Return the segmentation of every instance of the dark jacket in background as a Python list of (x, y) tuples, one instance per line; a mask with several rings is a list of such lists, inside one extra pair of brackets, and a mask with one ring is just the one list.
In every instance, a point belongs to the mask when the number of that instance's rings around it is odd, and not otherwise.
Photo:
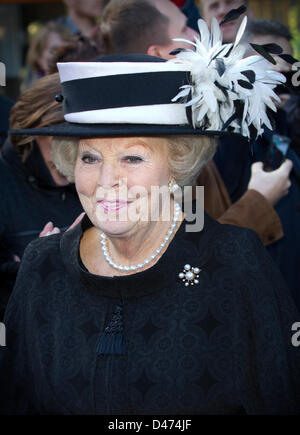
[[(274, 207), (280, 218), (283, 226), (284, 237), (274, 243), (270, 244), (267, 248), (273, 259), (278, 266), (288, 285), (291, 291), (299, 311), (300, 309), (300, 270), (299, 266), (300, 252), (300, 158), (290, 146), (285, 156), (293, 162), (293, 168), (290, 178), (292, 184), (287, 195), (280, 200)], [(250, 179), (251, 171), (251, 164), (257, 161), (267, 162), (270, 146), (270, 142), (272, 138), (272, 132), (266, 132), (253, 146), (253, 150), (249, 152), (249, 148), (246, 139), (232, 138), (221, 138), (219, 147), (214, 158), (216, 164), (230, 195), (232, 201), (234, 202), (241, 198), (246, 190)], [(284, 111), (278, 111), (275, 117), (276, 125), (276, 129), (275, 133), (283, 135), (289, 135), (287, 120)]]
[(290, 136), (292, 141), (291, 144), (292, 149), (297, 153), (300, 159), (300, 95), (292, 95), (289, 101), (286, 105), (284, 109), (286, 113), (289, 124)]
[(48, 169), (40, 153), (38, 146), (36, 145), (24, 164), (9, 141), (7, 140), (0, 154), (0, 230), (0, 274), (1, 278), (0, 291), (0, 316), (3, 317), (3, 313), (14, 284), (19, 263), (13, 261), (13, 256), (17, 254), (21, 259), (25, 249), (29, 242), (38, 237), (45, 224), (50, 221), (62, 230), (66, 229), (76, 218), (83, 211), (73, 184), (61, 188), (56, 186)]
[(182, 12), (187, 16), (188, 20), (187, 25), (196, 31), (199, 32), (198, 24), (197, 23), (199, 18), (201, 18), (198, 7), (196, 5), (194, 0), (186, 0), (184, 5), (181, 9)]
[(9, 119), (10, 111), (14, 103), (11, 99), (3, 95), (0, 95), (0, 150), (3, 145), (5, 141), (7, 136), (7, 132), (9, 128)]

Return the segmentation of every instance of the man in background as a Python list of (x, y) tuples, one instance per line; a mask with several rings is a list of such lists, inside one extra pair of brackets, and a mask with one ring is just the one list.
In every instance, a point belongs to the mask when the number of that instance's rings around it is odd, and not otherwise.
[(245, 15), (249, 18), (253, 18), (253, 14), (251, 10), (248, 6), (248, 0), (200, 0), (200, 9), (202, 16), (210, 27), (213, 16), (217, 19), (219, 23), (223, 20), (230, 10), (239, 8), (244, 5), (248, 7), (247, 11), (235, 20), (222, 25), (221, 29), (223, 34), (223, 43), (229, 43), (233, 42), (236, 36), (239, 27)]
[[(263, 161), (265, 167), (271, 170), (287, 158), (293, 162), (293, 170), (291, 174), (291, 186), (288, 194), (277, 204), (275, 208), (282, 221), (285, 237), (268, 247), (269, 252), (279, 266), (284, 277), (292, 292), (297, 305), (300, 311), (300, 272), (299, 268), (300, 248), (300, 158), (296, 151), (299, 149), (299, 123), (300, 95), (299, 88), (292, 88), (292, 73), (291, 65), (278, 56), (272, 55), (278, 64), (272, 65), (273, 69), (286, 75), (288, 87), (279, 86), (275, 91), (281, 99), (274, 117), (276, 128), (272, 132), (266, 129), (262, 137), (258, 139), (254, 147), (253, 159)], [(291, 45), (292, 37), (290, 30), (283, 24), (272, 20), (258, 19), (250, 22), (246, 34), (246, 41), (258, 44), (276, 43), (283, 49), (283, 53), (293, 56), (293, 50)]]
[(171, 51), (177, 48), (190, 48), (190, 45), (179, 42), (172, 41), (173, 38), (181, 38), (193, 41), (197, 33), (187, 25), (187, 17), (182, 13), (178, 7), (169, 0), (111, 0), (103, 12), (100, 28), (108, 53), (112, 54), (117, 53), (142, 53), (167, 59), (172, 58)]

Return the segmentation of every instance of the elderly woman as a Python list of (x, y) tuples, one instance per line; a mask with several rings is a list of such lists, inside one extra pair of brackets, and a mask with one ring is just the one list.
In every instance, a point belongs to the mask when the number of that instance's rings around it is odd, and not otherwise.
[[(200, 231), (187, 225), (188, 207), (183, 211), (175, 196), (180, 187), (191, 184), (201, 168), (215, 152), (214, 135), (221, 132), (210, 128), (210, 122), (217, 119), (219, 112), (203, 114), (204, 126), (196, 120), (194, 111), (186, 113), (186, 102), (174, 100), (182, 85), (184, 91), (194, 86), (188, 62), (164, 62), (148, 56), (127, 55), (105, 57), (89, 63), (68, 63), (59, 65), (63, 91), (56, 99), (63, 102), (66, 122), (49, 128), (35, 130), (35, 134), (56, 135), (55, 161), (59, 168), (75, 185), (86, 214), (82, 222), (69, 231), (32, 242), (25, 252), (15, 288), (6, 313), (6, 348), (1, 348), (0, 373), (2, 377), (2, 413), (69, 414), (220, 414), (297, 413), (299, 406), (299, 352), (292, 344), (292, 325), (299, 317), (279, 274), (258, 238), (252, 231), (217, 223), (205, 215), (204, 228)], [(244, 124), (241, 118), (236, 131)]]

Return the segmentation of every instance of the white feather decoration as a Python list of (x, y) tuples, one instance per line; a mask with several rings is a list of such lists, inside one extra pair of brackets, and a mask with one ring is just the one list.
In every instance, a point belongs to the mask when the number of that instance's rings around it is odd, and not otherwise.
[[(232, 118), (230, 125), (233, 131), (250, 138), (250, 128), (251, 124), (257, 131), (257, 135), (262, 134), (265, 126), (272, 129), (271, 123), (266, 112), (267, 107), (276, 112), (274, 101), (278, 101), (278, 97), (273, 90), (276, 86), (285, 82), (285, 77), (281, 74), (271, 70), (269, 64), (263, 57), (256, 55), (244, 58), (246, 48), (241, 42), (247, 23), (247, 17), (245, 17), (240, 26), (234, 44), (223, 44), (221, 31), (217, 20), (213, 18), (210, 32), (206, 23), (203, 19), (198, 20), (200, 36), (193, 42), (181, 39), (175, 39), (175, 41), (182, 41), (191, 45), (194, 49), (181, 51), (176, 57), (168, 62), (185, 63), (190, 67), (192, 84), (183, 86), (180, 91), (172, 100), (174, 102), (180, 100), (185, 101), (186, 107), (192, 107), (192, 120), (194, 128), (221, 131), (224, 127), (225, 123)], [(237, 113), (238, 104), (242, 109)]]

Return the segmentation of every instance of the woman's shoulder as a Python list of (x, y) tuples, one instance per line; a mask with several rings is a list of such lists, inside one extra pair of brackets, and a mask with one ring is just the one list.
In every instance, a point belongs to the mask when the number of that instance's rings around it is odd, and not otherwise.
[(61, 242), (62, 234), (55, 234), (50, 236), (37, 238), (30, 242), (27, 246), (24, 252), (21, 263), (21, 269), (28, 268), (38, 270), (42, 270), (44, 265), (46, 270), (50, 270), (52, 268), (57, 269), (61, 268), (63, 264), (60, 246)]
[(212, 272), (225, 274), (229, 273), (233, 276), (250, 273), (259, 274), (264, 273), (265, 268), (271, 269), (274, 266), (270, 257), (257, 234), (250, 229), (239, 227), (232, 225), (219, 223), (205, 214), (203, 230), (196, 232), (189, 232), (185, 229), (184, 238), (188, 246), (196, 248), (197, 252), (195, 252), (201, 263), (209, 268)]
[(56, 234), (51, 236), (39, 238), (34, 240), (27, 245), (22, 258), (18, 272), (16, 282), (7, 306), (6, 315), (13, 315), (12, 311), (14, 311), (20, 304), (26, 306), (29, 310), (27, 301), (30, 301), (31, 310), (37, 301), (49, 301), (54, 298), (57, 290), (59, 290), (59, 283), (65, 275), (65, 269), (60, 252), (60, 246), (61, 234)]
[(21, 265), (21, 269), (31, 270), (31, 272), (36, 272), (43, 278), (44, 275), (48, 277), (51, 273), (56, 273), (57, 275), (66, 273), (70, 263), (75, 261), (74, 258), (77, 258), (77, 243), (79, 240), (82, 232), (80, 223), (70, 230), (44, 237), (37, 238), (28, 244), (23, 254)]
[(186, 233), (190, 232), (191, 236), (190, 237), (202, 248), (203, 245), (208, 243), (212, 246), (218, 248), (222, 245), (227, 247), (236, 245), (237, 250), (243, 250), (248, 246), (261, 248), (265, 251), (264, 247), (258, 235), (254, 231), (250, 229), (229, 224), (222, 224), (218, 222), (205, 213), (202, 227), (200, 231), (193, 231), (192, 226), (189, 228), (187, 223), (185, 229)]

